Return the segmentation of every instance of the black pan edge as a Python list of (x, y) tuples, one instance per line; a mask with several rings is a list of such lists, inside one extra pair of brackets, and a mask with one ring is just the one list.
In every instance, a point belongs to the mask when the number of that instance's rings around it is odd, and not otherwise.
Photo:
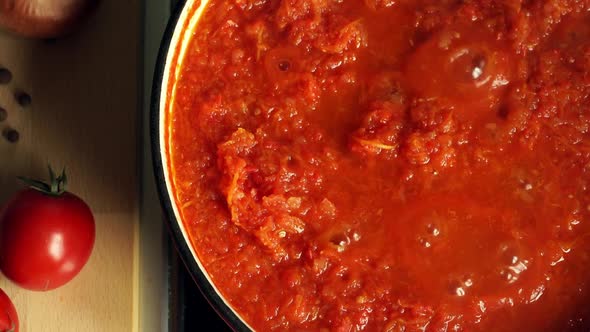
[(204, 271), (200, 269), (190, 250), (189, 245), (185, 240), (179, 225), (181, 221), (177, 220), (172, 208), (171, 195), (167, 188), (164, 175), (163, 162), (161, 157), (162, 143), (160, 139), (160, 99), (164, 74), (172, 37), (179, 21), (180, 16), (186, 4), (186, 1), (179, 1), (168, 22), (160, 47), (157, 59), (153, 81), (150, 110), (150, 134), (152, 158), (154, 172), (158, 193), (169, 231), (181, 258), (201, 292), (220, 317), (225, 321), (232, 330), (239, 332), (251, 331), (247, 326), (224, 301), (209, 282)]

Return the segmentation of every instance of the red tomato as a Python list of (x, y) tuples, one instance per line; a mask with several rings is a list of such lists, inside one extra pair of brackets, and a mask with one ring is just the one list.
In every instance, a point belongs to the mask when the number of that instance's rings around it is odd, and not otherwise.
[(20, 286), (27, 289), (41, 291), (51, 290), (61, 286), (68, 282), (77, 275), (89, 259), (95, 241), (95, 225), (93, 216), (89, 207), (78, 197), (71, 193), (64, 191), (61, 183), (56, 184), (52, 175), (53, 186), (46, 185), (38, 190), (31, 188), (21, 191), (8, 203), (0, 214), (0, 270), (11, 280)]
[(19, 332), (19, 321), (17, 313), (13, 303), (3, 290), (0, 289), (0, 332)]

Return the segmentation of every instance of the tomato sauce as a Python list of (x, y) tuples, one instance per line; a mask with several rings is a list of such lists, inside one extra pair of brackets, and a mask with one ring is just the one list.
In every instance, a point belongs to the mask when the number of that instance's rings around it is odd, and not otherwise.
[(170, 128), (168, 148), (175, 198), (194, 247), (216, 286), (248, 324), (260, 331), (588, 331), (590, 327), (590, 188), (590, 1), (550, 0), (541, 1), (369, 0), (211, 0), (191, 41), (176, 90), (176, 101), (167, 119)]

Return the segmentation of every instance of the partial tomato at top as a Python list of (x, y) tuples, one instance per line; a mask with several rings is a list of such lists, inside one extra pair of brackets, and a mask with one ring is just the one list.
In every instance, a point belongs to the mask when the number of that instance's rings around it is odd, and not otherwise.
[(19, 319), (14, 305), (11, 300), (4, 291), (0, 288), (0, 332), (19, 332)]
[(39, 291), (45, 291), (57, 288), (65, 284), (77, 275), (89, 259), (95, 241), (95, 225), (93, 216), (87, 204), (74, 194), (65, 191), (66, 178), (64, 173), (57, 178), (51, 170), (51, 185), (32, 180), (26, 180), (32, 186), (16, 194), (6, 205), (0, 214), (0, 270), (11, 280), (23, 288)]
[(48, 38), (54, 38), (69, 33), (86, 18), (89, 13), (95, 8), (99, 1), (97, 0), (47, 0), (43, 1), (35, 0), (0, 0), (0, 26), (21, 35), (29, 37)]

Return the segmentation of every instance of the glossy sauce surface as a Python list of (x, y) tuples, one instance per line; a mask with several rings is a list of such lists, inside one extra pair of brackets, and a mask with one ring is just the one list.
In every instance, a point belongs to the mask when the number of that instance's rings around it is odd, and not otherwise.
[(584, 331), (590, 329), (589, 259), (590, 203), (587, 190), (590, 177), (590, 75), (590, 1), (575, 1), (212, 0), (199, 23), (178, 83), (176, 102), (167, 119), (170, 126), (170, 168), (176, 199), (194, 247), (216, 286), (251, 326), (258, 330), (399, 331)]

